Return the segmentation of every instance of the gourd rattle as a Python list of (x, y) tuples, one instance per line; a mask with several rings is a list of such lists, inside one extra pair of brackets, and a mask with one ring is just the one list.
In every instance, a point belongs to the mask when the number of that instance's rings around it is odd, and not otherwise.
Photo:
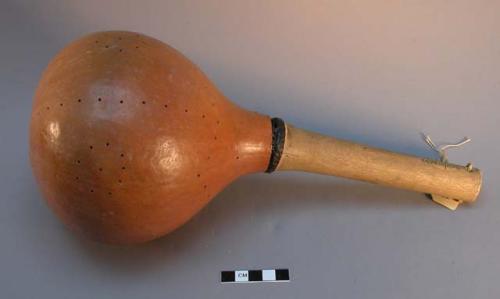
[(296, 128), (279, 119), (244, 110), (227, 99), (193, 63), (173, 48), (155, 39), (137, 33), (112, 31), (96, 33), (83, 37), (64, 48), (50, 63), (43, 74), (35, 94), (30, 127), (30, 157), (34, 173), (40, 188), (49, 205), (62, 220), (75, 231), (99, 241), (110, 243), (140, 243), (163, 236), (186, 222), (210, 201), (223, 188), (237, 178), (248, 173), (293, 170), (333, 175), (431, 194), (458, 202), (475, 200), (480, 190), (481, 175), (478, 169), (373, 148)]

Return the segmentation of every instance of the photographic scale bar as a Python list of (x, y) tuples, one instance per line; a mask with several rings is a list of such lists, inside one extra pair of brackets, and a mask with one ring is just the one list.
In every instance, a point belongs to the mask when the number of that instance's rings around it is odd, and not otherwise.
[(221, 283), (244, 283), (267, 282), (286, 282), (290, 281), (289, 269), (267, 269), (265, 270), (245, 270), (225, 271), (221, 271)]

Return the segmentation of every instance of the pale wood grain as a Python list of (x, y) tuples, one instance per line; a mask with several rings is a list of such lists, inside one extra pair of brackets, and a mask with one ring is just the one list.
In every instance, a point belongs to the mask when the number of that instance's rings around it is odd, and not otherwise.
[(480, 170), (473, 168), (469, 170), (464, 166), (445, 164), (435, 160), (392, 152), (342, 140), (297, 128), (286, 124), (286, 137), (282, 157), (277, 170), (294, 170), (338, 176), (414, 191), (439, 195), (463, 201), (474, 201), (479, 194), (482, 180)]

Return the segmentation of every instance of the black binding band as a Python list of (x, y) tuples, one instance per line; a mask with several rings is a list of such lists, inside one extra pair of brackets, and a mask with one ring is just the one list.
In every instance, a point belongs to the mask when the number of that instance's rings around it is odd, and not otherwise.
[(284, 146), (285, 138), (286, 133), (285, 124), (283, 120), (279, 118), (271, 118), (272, 132), (272, 150), (269, 163), (266, 172), (269, 173), (273, 172), (277, 167), (280, 161), (282, 154)]

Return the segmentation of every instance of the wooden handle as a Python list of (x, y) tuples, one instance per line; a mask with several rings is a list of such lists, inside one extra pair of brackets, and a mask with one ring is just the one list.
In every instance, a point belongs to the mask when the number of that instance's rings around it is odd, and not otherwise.
[(481, 175), (480, 170), (452, 164), (446, 164), (435, 160), (396, 153), (330, 137), (300, 129), (286, 124), (286, 132), (284, 146), (281, 158), (277, 170), (295, 170), (339, 176), (398, 188), (433, 194), (468, 202), (474, 201), (480, 192), (481, 182)]

